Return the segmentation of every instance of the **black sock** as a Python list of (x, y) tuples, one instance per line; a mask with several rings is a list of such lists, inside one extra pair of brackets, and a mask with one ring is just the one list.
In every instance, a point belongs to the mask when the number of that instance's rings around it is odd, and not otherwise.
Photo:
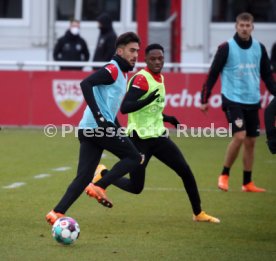
[(243, 185), (245, 185), (251, 182), (252, 171), (243, 171)]
[(108, 171), (107, 169), (106, 169), (105, 169), (101, 171), (101, 175), (103, 178), (104, 174), (105, 176)]
[(195, 216), (199, 215), (202, 211), (201, 208), (196, 209), (198, 210), (194, 210), (194, 214)]
[(221, 174), (221, 175), (225, 175), (229, 176), (230, 174), (230, 168), (224, 166), (222, 171)]

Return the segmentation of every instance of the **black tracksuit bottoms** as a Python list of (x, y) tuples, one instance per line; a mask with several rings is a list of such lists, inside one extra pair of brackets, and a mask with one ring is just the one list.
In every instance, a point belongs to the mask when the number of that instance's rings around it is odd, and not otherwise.
[(128, 137), (120, 135), (106, 135), (101, 132), (86, 131), (81, 129), (78, 132), (78, 136), (80, 143), (79, 161), (78, 165), (77, 174), (67, 189), (60, 201), (54, 209), (55, 212), (62, 213), (64, 214), (74, 202), (82, 193), (86, 187), (92, 180), (96, 168), (100, 161), (103, 151), (106, 150), (117, 156), (120, 160), (111, 168), (107, 177), (103, 177), (97, 185), (105, 189), (107, 187), (113, 182), (128, 173), (131, 172), (140, 165), (141, 159), (141, 155)]
[[(145, 173), (146, 167), (151, 157), (154, 156), (173, 170), (180, 177), (182, 181), (189, 198), (190, 202), (192, 206), (193, 212), (196, 215), (201, 212), (201, 202), (200, 197), (195, 179), (193, 174), (181, 151), (172, 140), (168, 137), (162, 136), (155, 138), (142, 139), (134, 132), (130, 138), (134, 144), (141, 154), (144, 154), (145, 158), (143, 164), (138, 166), (135, 170), (130, 173), (130, 178), (123, 177), (112, 183), (116, 186), (126, 191), (137, 194), (141, 193), (144, 187), (145, 177)], [(109, 175), (109, 172), (104, 175), (104, 177)], [(159, 175), (156, 172), (155, 175)]]

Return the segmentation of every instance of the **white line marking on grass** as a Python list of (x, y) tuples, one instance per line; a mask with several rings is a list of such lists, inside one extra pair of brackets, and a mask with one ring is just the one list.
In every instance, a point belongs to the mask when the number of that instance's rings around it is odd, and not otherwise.
[(51, 176), (51, 174), (45, 174), (47, 173), (43, 174), (39, 174), (34, 176), (33, 178), (36, 179), (41, 179), (46, 178)]
[(13, 183), (7, 186), (3, 186), (3, 188), (8, 189), (12, 189), (20, 187), (26, 185), (26, 183), (24, 182), (16, 182), (14, 183)]
[[(6, 186), (2, 186), (2, 188), (7, 189), (12, 189), (17, 188), (28, 184), (24, 182), (16, 182)], [(52, 174), (45, 173), (39, 174), (38, 174), (32, 177), (35, 179), (40, 179), (47, 178), (52, 176)], [(57, 168), (51, 170), (55, 171), (59, 171), (58, 172), (70, 170), (72, 168), (68, 166), (63, 166), (65, 167), (61, 167)]]
[(61, 171), (66, 171), (71, 169), (71, 167), (65, 166), (63, 167), (62, 167), (51, 169), (54, 171), (63, 172)]

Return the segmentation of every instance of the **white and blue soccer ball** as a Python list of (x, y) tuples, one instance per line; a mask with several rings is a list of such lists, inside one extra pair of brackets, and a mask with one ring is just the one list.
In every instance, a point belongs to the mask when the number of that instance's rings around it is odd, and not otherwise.
[(73, 218), (69, 217), (63, 217), (56, 220), (52, 228), (52, 235), (55, 240), (59, 243), (66, 245), (69, 245), (75, 242), (78, 238), (80, 234), (80, 228), (78, 223)]

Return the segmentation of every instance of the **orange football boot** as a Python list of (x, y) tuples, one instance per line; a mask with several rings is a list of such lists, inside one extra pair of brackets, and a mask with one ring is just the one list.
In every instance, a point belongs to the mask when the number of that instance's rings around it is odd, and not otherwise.
[(255, 185), (253, 182), (249, 182), (248, 184), (242, 186), (242, 191), (245, 192), (266, 192), (266, 189), (257, 187)]
[(202, 222), (218, 223), (220, 223), (220, 220), (218, 218), (211, 216), (207, 214), (203, 211), (202, 211), (197, 215), (193, 215), (193, 221)]
[(229, 176), (227, 175), (220, 175), (218, 179), (218, 188), (226, 192), (227, 192), (229, 187), (228, 184), (229, 180)]
[(51, 210), (46, 216), (46, 218), (45, 216), (47, 222), (51, 225), (53, 225), (57, 219), (58, 219), (65, 216), (64, 214), (58, 213), (53, 210)]
[(94, 198), (97, 199), (98, 202), (104, 206), (110, 208), (112, 208), (113, 205), (111, 201), (109, 201), (106, 195), (106, 191), (102, 188), (93, 184), (94, 183), (90, 183), (85, 189), (85, 191), (89, 196)]

